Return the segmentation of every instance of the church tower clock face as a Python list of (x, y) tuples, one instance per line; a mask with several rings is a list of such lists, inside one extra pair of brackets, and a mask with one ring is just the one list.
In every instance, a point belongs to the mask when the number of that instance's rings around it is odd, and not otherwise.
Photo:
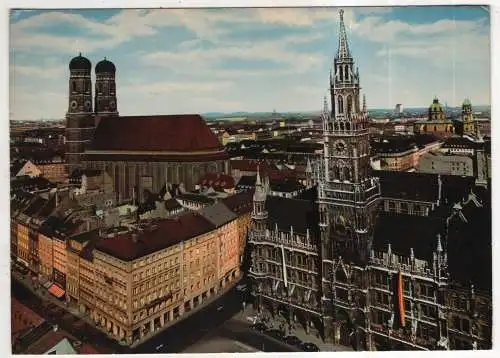
[(344, 154), (345, 153), (347, 148), (346, 143), (342, 140), (338, 140), (334, 142), (334, 146), (336, 153), (340, 154)]

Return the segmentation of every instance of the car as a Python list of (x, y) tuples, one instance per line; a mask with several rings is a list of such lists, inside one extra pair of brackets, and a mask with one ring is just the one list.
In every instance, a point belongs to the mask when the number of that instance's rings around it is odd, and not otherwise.
[(281, 340), (283, 339), (283, 334), (280, 330), (276, 329), (272, 329), (267, 331), (266, 330), (266, 335), (267, 334), (272, 337), (276, 339)]
[(258, 318), (257, 315), (251, 315), (253, 316), (248, 316), (247, 315), (246, 320), (252, 322), (252, 324), (255, 324), (256, 323)]
[(237, 286), (236, 285), (236, 290), (240, 292), (246, 291), (247, 289), (247, 285), (245, 284), (241, 284)]
[(164, 344), (159, 344), (161, 345), (156, 346), (155, 349), (157, 351), (158, 351), (164, 347)]
[(299, 347), (302, 343), (302, 341), (297, 337), (293, 335), (287, 335), (289, 336), (285, 336), (284, 339), (285, 342), (290, 345)]
[(313, 343), (309, 342), (305, 342), (301, 344), (300, 347), (303, 351), (310, 352), (318, 352), (321, 350)]
[(261, 322), (257, 322), (251, 326), (251, 328), (258, 331), (263, 332), (267, 330), (267, 326), (263, 323)]

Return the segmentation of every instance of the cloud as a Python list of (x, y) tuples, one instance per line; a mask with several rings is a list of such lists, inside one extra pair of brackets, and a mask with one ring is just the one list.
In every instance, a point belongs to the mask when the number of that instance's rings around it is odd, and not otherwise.
[(9, 99), (10, 101), (10, 119), (16, 120), (37, 119), (61, 119), (65, 117), (67, 98), (67, 93), (61, 92), (44, 91), (43, 93), (32, 90), (34, 88), (22, 86), (24, 87), (19, 87), (14, 90), (11, 87)]
[[(95, 53), (102, 50), (118, 65), (117, 82), (120, 114), (188, 113), (218, 110), (308, 110), (321, 108), (323, 96), (328, 85), (328, 74), (336, 48), (338, 25), (338, 8), (254, 8), (253, 9), (99, 10), (104, 17), (89, 17), (85, 11), (41, 11), (11, 16), (11, 94), (12, 112), (15, 118), (63, 117), (67, 106), (67, 62), (71, 55), (81, 51), (91, 59), (101, 55)], [(430, 22), (426, 19), (409, 24), (399, 16), (402, 11), (407, 11), (405, 18), (411, 19), (411, 8), (394, 11), (389, 7), (372, 8), (346, 8), (344, 14), (349, 39), (360, 69), (362, 85), (370, 106), (391, 108), (397, 103), (426, 105), (434, 94), (447, 97), (470, 96), (476, 102), (489, 102), (489, 19), (455, 21), (448, 19)]]
[(151, 95), (160, 95), (172, 92), (182, 92), (186, 91), (195, 92), (211, 92), (223, 90), (231, 86), (231, 82), (225, 82), (221, 81), (215, 82), (176, 82), (171, 81), (167, 82), (147, 83), (135, 83), (123, 86), (120, 87), (120, 92), (127, 93), (127, 92), (138, 93), (145, 93)]

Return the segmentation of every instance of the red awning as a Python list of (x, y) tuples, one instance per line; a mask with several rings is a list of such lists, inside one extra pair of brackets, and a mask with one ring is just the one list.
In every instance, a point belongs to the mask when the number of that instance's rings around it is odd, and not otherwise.
[(48, 291), (53, 295), (58, 298), (60, 298), (65, 295), (65, 291), (57, 285), (56, 284), (52, 284), (49, 288)]

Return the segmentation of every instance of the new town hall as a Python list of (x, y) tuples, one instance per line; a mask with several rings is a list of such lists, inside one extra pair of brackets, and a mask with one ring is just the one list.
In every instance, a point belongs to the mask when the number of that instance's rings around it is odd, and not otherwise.
[(331, 111), (326, 101), (323, 116), (324, 150), (322, 162), (313, 164), (312, 179), (316, 185), (296, 199), (267, 196), (267, 189), (258, 176), (254, 198), (253, 221), (248, 240), (251, 257), (250, 276), (254, 279), (253, 290), (260, 313), (282, 322), (290, 332), (297, 324), (322, 336), (325, 341), (352, 346), (357, 350), (414, 349), (428, 350), (445, 349), (491, 349), (492, 304), (491, 299), (491, 184), (485, 172), (485, 145), (480, 135), (475, 139), (477, 146), (475, 153), (477, 174), (475, 178), (417, 173), (372, 171), (370, 164), (370, 148), (366, 102), (360, 107), (360, 87), (359, 74), (349, 48), (341, 10), (338, 48), (330, 77), (331, 97)]

